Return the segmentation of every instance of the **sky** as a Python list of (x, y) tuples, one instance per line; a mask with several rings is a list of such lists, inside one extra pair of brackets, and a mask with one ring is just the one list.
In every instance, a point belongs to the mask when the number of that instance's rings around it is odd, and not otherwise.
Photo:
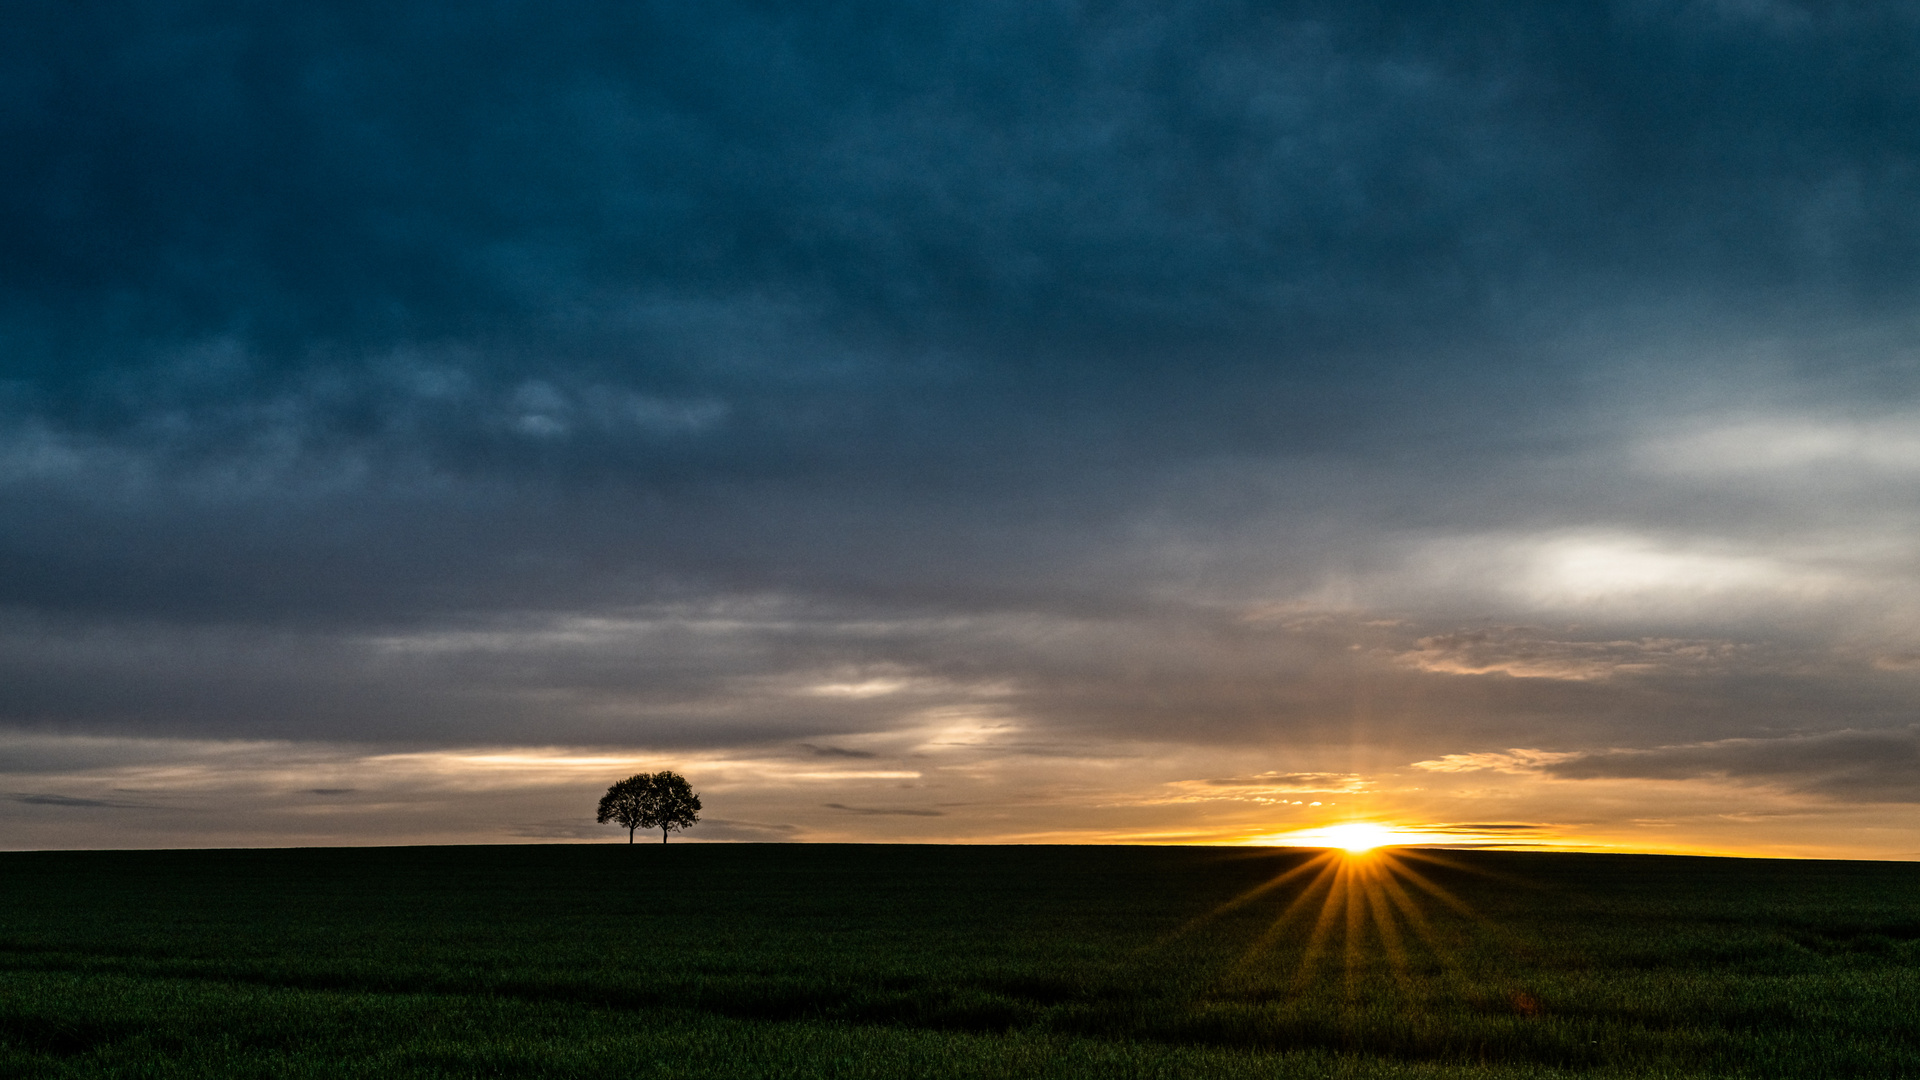
[(19, 2), (0, 53), (0, 848), (624, 841), (592, 813), (607, 784), (636, 771), (677, 770), (706, 803), (690, 841), (1294, 843), (1340, 823), (1380, 822), (1416, 842), (1920, 859), (1920, 12), (1901, 3), (1677, 2), (705, 3), (163, 3)]

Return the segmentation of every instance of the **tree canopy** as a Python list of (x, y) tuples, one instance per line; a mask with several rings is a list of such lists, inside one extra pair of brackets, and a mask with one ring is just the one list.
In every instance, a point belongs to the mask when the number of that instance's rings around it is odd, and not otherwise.
[(701, 801), (686, 779), (670, 771), (636, 774), (611, 785), (599, 803), (597, 819), (599, 823), (614, 822), (628, 828), (630, 845), (637, 829), (661, 828), (663, 844), (672, 830), (690, 827), (698, 821)]

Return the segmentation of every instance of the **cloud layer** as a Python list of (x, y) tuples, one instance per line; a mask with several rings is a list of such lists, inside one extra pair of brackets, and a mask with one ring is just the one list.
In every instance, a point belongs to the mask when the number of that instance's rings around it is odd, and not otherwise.
[[(1622, 1), (1606, 5), (1314, 3), (864, 5), (346, 4), (308, 12), (186, 1), (109, 14), (25, 4), (0, 53), (0, 736), (21, 844), (107, 842), (78, 817), (190, 790), (202, 802), (141, 842), (453, 837), (451, 802), (405, 798), (392, 760), (451, 762), (513, 796), (486, 836), (573, 838), (598, 770), (675, 763), (739, 788), (712, 837), (1240, 836), (1308, 824), (1313, 785), (1444, 821), (1501, 824), (1485, 790), (1426, 806), (1420, 783), (1769, 779), (1762, 747), (1840, 748), (1908, 737), (1920, 644), (1912, 474), (1920, 441), (1920, 78), (1909, 61), (1920, 27), (1905, 6)], [(1898, 764), (1835, 764), (1775, 784), (1818, 809), (1905, 800)], [(1624, 829), (1620, 807), (1539, 803), (1505, 824)], [(1575, 755), (1517, 772), (1407, 769), (1517, 746)], [(281, 780), (255, 789), (222, 763), (245, 759)], [(526, 761), (587, 760), (578, 777)]]

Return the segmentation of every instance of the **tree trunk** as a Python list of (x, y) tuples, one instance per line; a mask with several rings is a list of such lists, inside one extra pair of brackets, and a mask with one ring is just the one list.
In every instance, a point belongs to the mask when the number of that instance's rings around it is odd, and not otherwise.
[(630, 836), (629, 834), (630, 845), (634, 843), (634, 834), (635, 830), (634, 827), (630, 827)]
[(663, 844), (667, 843), (669, 830), (668, 826), (664, 825), (662, 826), (663, 834)]

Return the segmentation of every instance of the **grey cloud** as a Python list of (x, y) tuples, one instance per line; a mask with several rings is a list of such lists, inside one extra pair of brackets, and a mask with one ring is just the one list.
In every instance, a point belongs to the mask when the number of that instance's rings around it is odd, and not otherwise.
[[(610, 840), (620, 833), (619, 829), (587, 822), (573, 821), (546, 821), (519, 825), (511, 830), (511, 835), (532, 839), (555, 840)], [(626, 835), (622, 834), (618, 838), (625, 841)]]
[(152, 804), (126, 801), (68, 796), (59, 794), (27, 793), (12, 793), (4, 796), (14, 802), (27, 805), (78, 808), (145, 809), (156, 809)]
[(1568, 640), (1536, 627), (1495, 626), (1420, 637), (1416, 648), (1399, 654), (1396, 659), (1419, 670), (1445, 674), (1473, 675), (1498, 674), (1521, 678), (1584, 680), (1621, 676), (1675, 674), (1714, 674), (1751, 660), (1753, 646), (1729, 641), (1646, 638), (1634, 640)]
[(1309, 793), (1352, 791), (1363, 779), (1352, 773), (1292, 773), (1270, 772), (1247, 777), (1215, 778), (1204, 782), (1207, 786), (1239, 789), (1249, 788), (1267, 791)]
[(702, 820), (695, 828), (699, 831), (691, 837), (695, 839), (750, 842), (774, 842), (793, 841), (800, 830), (797, 825), (711, 818)]
[(1542, 766), (1547, 774), (1569, 779), (1632, 778), (1676, 780), (1712, 777), (1771, 784), (1848, 801), (1904, 803), (1920, 802), (1920, 732), (1912, 728), (1888, 731), (1837, 731), (1820, 734), (1771, 738), (1736, 738), (1697, 744), (1584, 753)]
[[(932, 712), (953, 711), (1006, 726), (996, 750), (1028, 756), (1083, 755), (1092, 741), (1176, 738), (1201, 746), (1288, 739), (1318, 744), (1348, 739), (1354, 730), (1350, 679), (1365, 678), (1377, 710), (1371, 730), (1417, 753), (1442, 753), (1462, 742), (1537, 740), (1537, 716), (1553, 715), (1556, 737), (1630, 746), (1651, 727), (1710, 739), (1740, 733), (1743, 724), (1789, 726), (1817, 709), (1895, 724), (1910, 714), (1906, 676), (1833, 661), (1799, 670), (1680, 671), (1657, 680), (1467, 679), (1415, 669), (1394, 660), (1425, 635), (1417, 622), (1379, 628), (1347, 615), (1287, 624), (1196, 606), (1161, 605), (1077, 616), (1040, 612), (959, 613), (941, 606), (849, 605), (766, 597), (551, 616), (476, 619), (460, 627), (421, 627), (368, 639), (319, 631), (200, 629), (31, 620), (0, 641), (0, 713), (17, 725), (59, 723), (84, 732), (198, 738), (330, 739), (404, 746), (545, 741), (587, 745), (778, 747), (780, 753), (847, 758), (841, 740), (860, 738), (855, 754), (901, 754)], [(882, 667), (913, 683), (911, 692), (845, 698), (810, 692), (863, 665)], [(21, 744), (4, 750), (26, 762), (55, 751)]]
[(871, 759), (879, 756), (872, 752), (850, 749), (834, 746), (821, 746), (803, 743), (798, 746), (813, 756), (822, 757), (856, 759)]
[(905, 808), (874, 808), (849, 806), (837, 803), (822, 804), (825, 808), (863, 816), (945, 817), (945, 812), (940, 810)]

